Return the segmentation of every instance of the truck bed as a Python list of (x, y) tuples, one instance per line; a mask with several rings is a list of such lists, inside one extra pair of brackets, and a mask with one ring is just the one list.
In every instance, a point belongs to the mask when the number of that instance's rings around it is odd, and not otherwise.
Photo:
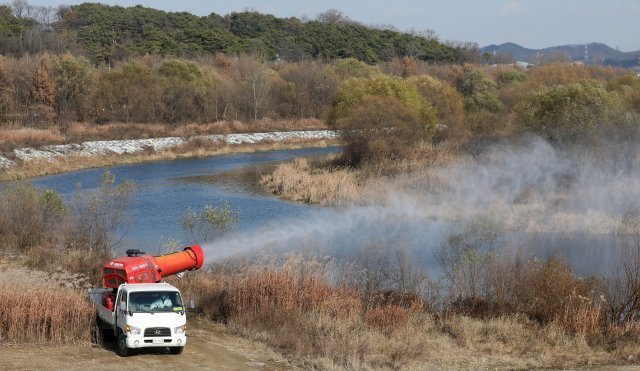
[(112, 291), (111, 289), (98, 288), (94, 289), (89, 289), (89, 300), (95, 307), (98, 315), (105, 323), (110, 325), (114, 325), (114, 312), (102, 305), (102, 297), (103, 293)]

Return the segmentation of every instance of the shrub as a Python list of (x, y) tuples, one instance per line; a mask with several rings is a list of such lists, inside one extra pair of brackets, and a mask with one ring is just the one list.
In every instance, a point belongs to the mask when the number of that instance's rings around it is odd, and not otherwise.
[(405, 157), (416, 144), (424, 140), (428, 135), (420, 116), (410, 109), (402, 105), (400, 101), (393, 97), (365, 96), (349, 115), (339, 120), (337, 124), (341, 131), (341, 137), (345, 143), (344, 154), (348, 162), (352, 164), (357, 164), (364, 160), (376, 160), (388, 158), (392, 159)]
[(527, 75), (524, 73), (514, 69), (510, 69), (500, 73), (497, 78), (498, 80), (498, 87), (502, 88), (508, 85), (515, 84), (525, 81), (527, 79)]
[(374, 78), (347, 80), (340, 89), (329, 114), (328, 125), (341, 130), (341, 134), (346, 146), (346, 159), (353, 164), (357, 164), (364, 159), (403, 157), (412, 145), (432, 138), (435, 125), (435, 112), (430, 103), (420, 96), (415, 86), (405, 80), (395, 77), (379, 76)]
[(7, 234), (15, 236), (18, 250), (27, 250), (49, 239), (55, 238), (55, 231), (59, 227), (66, 212), (66, 206), (58, 193), (50, 190), (41, 191), (30, 184), (21, 182), (12, 184), (0, 193), (0, 234)]
[(377, 67), (369, 65), (365, 63), (354, 58), (345, 58), (343, 59), (338, 59), (333, 66), (334, 73), (341, 79), (343, 80), (351, 78), (371, 78), (381, 73)]
[(604, 89), (600, 83), (593, 81), (583, 81), (566, 85), (560, 85), (537, 92), (533, 96), (521, 103), (517, 109), (518, 121), (526, 128), (545, 138), (555, 142), (571, 142), (590, 137), (599, 132), (613, 121), (619, 107), (618, 101)]
[(187, 209), (183, 216), (183, 227), (194, 241), (198, 241), (205, 242), (218, 237), (234, 229), (239, 220), (237, 211), (232, 210), (229, 204), (225, 202), (221, 206), (217, 207), (209, 205), (205, 205), (201, 211), (194, 211)]
[(464, 107), (466, 111), (471, 112), (489, 111), (490, 112), (499, 112), (503, 108), (502, 104), (495, 95), (496, 83), (479, 71), (475, 70), (466, 75), (466, 77), (461, 82), (458, 87), (459, 91), (464, 95)]
[(427, 75), (413, 76), (408, 81), (414, 85), (422, 97), (431, 103), (436, 110), (437, 123), (452, 128), (461, 125), (464, 120), (464, 114), (463, 97), (456, 91), (454, 87), (446, 82)]

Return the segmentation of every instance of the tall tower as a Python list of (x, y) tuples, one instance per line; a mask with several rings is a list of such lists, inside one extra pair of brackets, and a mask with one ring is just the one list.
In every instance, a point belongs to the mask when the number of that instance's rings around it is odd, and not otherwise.
[(585, 64), (588, 63), (588, 44), (585, 44)]

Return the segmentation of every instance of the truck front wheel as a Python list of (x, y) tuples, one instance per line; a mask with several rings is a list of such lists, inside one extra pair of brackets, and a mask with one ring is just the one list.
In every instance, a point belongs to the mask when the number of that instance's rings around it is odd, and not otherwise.
[(169, 350), (171, 354), (177, 355), (182, 353), (184, 348), (185, 347), (169, 347)]
[(118, 338), (117, 345), (117, 352), (119, 356), (124, 357), (128, 356), (130, 354), (130, 350), (127, 346), (125, 333), (121, 333)]

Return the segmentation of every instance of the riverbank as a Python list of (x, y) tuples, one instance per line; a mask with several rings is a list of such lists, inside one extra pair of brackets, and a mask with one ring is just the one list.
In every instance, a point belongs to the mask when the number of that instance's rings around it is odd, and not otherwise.
[(242, 153), (271, 150), (294, 149), (306, 147), (324, 147), (338, 144), (336, 133), (328, 130), (252, 133), (240, 133), (224, 135), (202, 135), (185, 138), (181, 137), (100, 141), (90, 141), (76, 144), (50, 145), (39, 148), (15, 148), (8, 157), (0, 157), (0, 180), (16, 180), (25, 178), (90, 168), (181, 158), (212, 156), (233, 153)]
[(434, 180), (433, 168), (445, 167), (464, 159), (465, 155), (453, 145), (445, 142), (437, 145), (425, 144), (415, 148), (411, 156), (403, 159), (382, 161), (375, 163), (365, 163), (359, 167), (344, 166), (341, 162), (341, 157), (334, 154), (310, 161), (306, 159), (298, 159), (278, 165), (274, 171), (261, 177), (261, 183), (268, 191), (285, 200), (321, 205), (346, 205), (374, 203), (383, 199), (388, 195), (397, 192), (408, 192), (414, 187), (416, 182), (425, 183)]

